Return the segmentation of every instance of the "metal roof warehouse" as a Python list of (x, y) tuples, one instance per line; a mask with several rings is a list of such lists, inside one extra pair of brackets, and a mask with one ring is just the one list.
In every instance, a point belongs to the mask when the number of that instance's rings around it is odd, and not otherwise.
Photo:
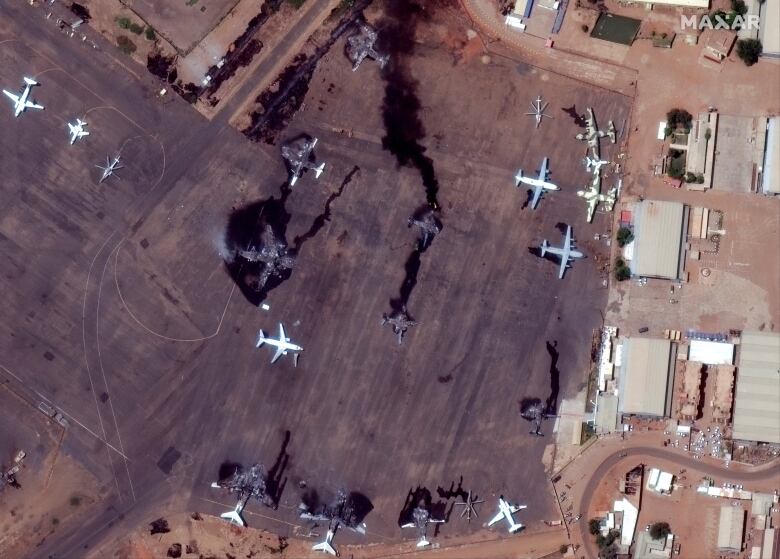
[(733, 439), (774, 443), (780, 444), (780, 333), (762, 332), (745, 332), (742, 337), (740, 348), (740, 357), (737, 375), (732, 434)]
[(651, 277), (676, 280), (681, 278), (683, 239), (687, 226), (687, 206), (678, 202), (645, 200), (636, 204), (634, 216), (634, 233), (635, 237), (633, 255), (630, 265), (632, 275), (640, 277)]

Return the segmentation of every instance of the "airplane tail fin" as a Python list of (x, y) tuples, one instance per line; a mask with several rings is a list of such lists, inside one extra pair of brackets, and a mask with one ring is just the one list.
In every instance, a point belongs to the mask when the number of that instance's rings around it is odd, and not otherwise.
[(38, 82), (33, 79), (28, 77), (24, 77), (24, 82), (28, 85), (38, 85)]
[(523, 528), (523, 525), (519, 523), (512, 523), (512, 524), (509, 529), (509, 533), (514, 533), (518, 531)]
[(337, 552), (330, 543), (326, 542), (321, 543), (313, 546), (311, 550), (317, 551), (321, 551), (337, 557)]
[(315, 174), (315, 178), (319, 178), (319, 177), (324, 170), (325, 164), (324, 162), (318, 166), (314, 168)]
[(234, 523), (240, 526), (245, 527), (246, 525), (243, 519), (240, 514), (237, 510), (233, 510), (224, 513), (219, 516), (225, 519), (232, 523)]
[(261, 347), (265, 342), (266, 337), (264, 331), (260, 329), (258, 336), (256, 347)]
[(549, 245), (545, 238), (542, 243), (540, 248), (541, 252), (541, 256), (543, 257), (546, 255)]

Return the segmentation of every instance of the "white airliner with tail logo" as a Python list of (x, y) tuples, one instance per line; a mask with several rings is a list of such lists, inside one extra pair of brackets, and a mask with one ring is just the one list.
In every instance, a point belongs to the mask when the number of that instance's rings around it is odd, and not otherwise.
[(544, 190), (560, 190), (560, 187), (547, 180), (549, 172), (548, 165), (550, 159), (546, 157), (543, 159), (542, 166), (536, 179), (528, 176), (524, 176), (522, 169), (519, 169), (515, 177), (516, 185), (526, 184), (534, 188), (533, 198), (531, 202), (532, 209), (536, 208)]
[(583, 258), (584, 254), (580, 251), (575, 249), (571, 233), (571, 226), (567, 226), (567, 229), (563, 248), (549, 245), (546, 239), (542, 241), (541, 250), (541, 254), (542, 258), (546, 253), (554, 254), (560, 257), (559, 279), (563, 278), (566, 268), (570, 267), (569, 261), (573, 259)]
[(509, 532), (514, 533), (523, 528), (523, 524), (515, 522), (512, 515), (520, 510), (527, 508), (527, 505), (513, 505), (508, 502), (500, 495), (498, 504), (499, 508), (499, 512), (488, 522), (488, 526), (491, 526), (505, 518), (509, 525)]
[(4, 89), (3, 93), (13, 101), (14, 105), (14, 116), (17, 117), (28, 108), (42, 110), (45, 108), (29, 99), (30, 91), (32, 87), (39, 84), (33, 78), (24, 77), (25, 86), (21, 92), (17, 95)]
[(69, 132), (70, 136), (70, 144), (72, 145), (78, 139), (89, 135), (90, 133), (83, 128), (88, 124), (77, 117), (76, 124), (68, 123)]
[(294, 365), (297, 366), (297, 364), (299, 353), (303, 351), (302, 347), (291, 342), (291, 338), (287, 338), (282, 324), (280, 322), (279, 327), (279, 337), (278, 339), (267, 337), (266, 336), (263, 330), (260, 330), (256, 346), (259, 347), (266, 343), (277, 348), (275, 353), (270, 363), (274, 363), (283, 355), (287, 355), (289, 351), (293, 353)]

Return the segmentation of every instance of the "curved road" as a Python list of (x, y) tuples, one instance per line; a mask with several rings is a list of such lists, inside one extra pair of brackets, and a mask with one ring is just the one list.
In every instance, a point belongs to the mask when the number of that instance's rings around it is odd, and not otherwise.
[(726, 477), (737, 483), (760, 481), (776, 477), (780, 483), (780, 464), (777, 460), (767, 466), (763, 466), (749, 471), (742, 471), (723, 468), (702, 462), (671, 451), (653, 447), (635, 447), (617, 451), (607, 457), (596, 467), (583, 490), (578, 510), (578, 514), (582, 515), (579, 523), (580, 535), (587, 552), (588, 557), (597, 557), (598, 553), (588, 531), (587, 516), (591, 501), (596, 488), (606, 474), (619, 462), (631, 456), (647, 456), (667, 460), (689, 469), (711, 476)]

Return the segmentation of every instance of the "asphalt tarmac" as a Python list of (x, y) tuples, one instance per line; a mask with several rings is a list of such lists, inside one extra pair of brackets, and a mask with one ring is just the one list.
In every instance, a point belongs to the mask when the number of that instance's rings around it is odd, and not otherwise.
[[(178, 98), (164, 103), (154, 96), (160, 85), (127, 60), (136, 78), (118, 63), (108, 45), (96, 52), (65, 36), (29, 5), (0, 6), (0, 77), (3, 87), (16, 88), (23, 75), (35, 74), (41, 83), (31, 95), (47, 109), (15, 118), (4, 110), (0, 143), (4, 205), (0, 214), (0, 257), (4, 258), (1, 362), (28, 388), (45, 395), (73, 420), (64, 447), (107, 487), (107, 496), (87, 522), (44, 543), (35, 554), (67, 557), (98, 545), (175, 509), (217, 514), (233, 506), (232, 498), (208, 487), (224, 461), (274, 466), (281, 497), (276, 512), (251, 502), (246, 513), (253, 526), (294, 535), (301, 482), (328, 495), (340, 487), (363, 493), (372, 501), (367, 541), (403, 538), (397, 522), (408, 491), (422, 486), (448, 511), (456, 499), (447, 492), (453, 482), (493, 502), (499, 494), (530, 507), (517, 517), (528, 526), (557, 514), (541, 459), (550, 437), (529, 437), (530, 424), (519, 416), (519, 400), (532, 397), (556, 404), (577, 392), (584, 382), (593, 328), (600, 326), (606, 294), (595, 260), (608, 249), (592, 235), (607, 232), (605, 215), (586, 226), (584, 204), (573, 192), (588, 179), (580, 160), (586, 148), (572, 138), (579, 130), (561, 108), (593, 106), (621, 126), (631, 100), (507, 61), (483, 66), (477, 60), (451, 70), (449, 55), (435, 43), (418, 46), (408, 61), (426, 133), (417, 138), (437, 175), (443, 229), (421, 257), (406, 306), (417, 322), (400, 346), (381, 318), (409, 277), (405, 265), (418, 243), (406, 220), (427, 200), (419, 169), (399, 165), (383, 147), (382, 101), (387, 84), (370, 60), (354, 74), (337, 44), (315, 71), (305, 105), (289, 128), (289, 138), (303, 131), (319, 137), (316, 156), (328, 164), (319, 182), (305, 174), (286, 199), (288, 239), (303, 238), (291, 277), (267, 295), (268, 312), (249, 304), (223, 265), (225, 225), (232, 210), (280, 193), (287, 176), (276, 146), (253, 144), (226, 124), (230, 107), (208, 122)], [(559, 245), (558, 223), (569, 223), (587, 256), (558, 280), (557, 265), (528, 253), (544, 238)], [(546, 155), (562, 191), (547, 194), (536, 211), (522, 208), (527, 194), (512, 185), (517, 165), (531, 175)], [(280, 321), (304, 350), (297, 369), (287, 357), (271, 367), (269, 349), (253, 347), (259, 328), (275, 333)], [(551, 118), (535, 131), (526, 105), (541, 92), (551, 103)], [(65, 122), (85, 113), (93, 136), (68, 146)], [(98, 186), (95, 164), (120, 151), (126, 167)], [(453, 519), (440, 534), (480, 529)], [(558, 362), (552, 368), (547, 343), (554, 344)], [(613, 156), (615, 148), (604, 142), (601, 154)]]

